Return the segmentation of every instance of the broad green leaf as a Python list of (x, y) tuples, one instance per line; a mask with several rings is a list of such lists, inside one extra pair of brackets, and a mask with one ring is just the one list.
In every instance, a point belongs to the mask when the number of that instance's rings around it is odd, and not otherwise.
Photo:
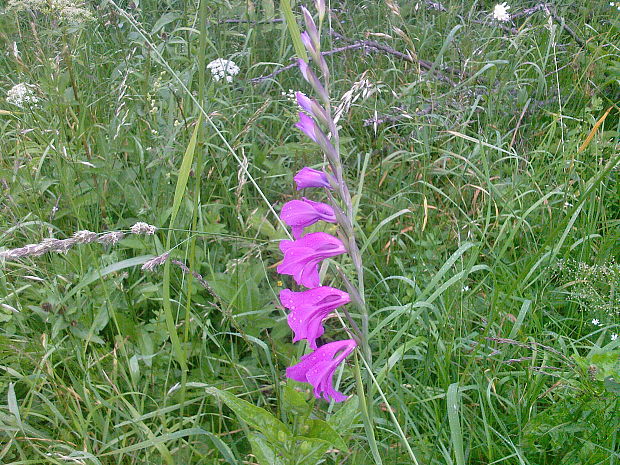
[(153, 27), (151, 34), (155, 34), (165, 27), (168, 24), (176, 20), (179, 16), (179, 14), (174, 12), (166, 13), (159, 18)]
[(300, 437), (294, 438), (299, 441), (295, 457), (296, 457), (295, 465), (316, 465), (324, 456), (329, 447), (329, 443), (320, 439)]
[(343, 403), (336, 413), (331, 416), (328, 421), (332, 428), (342, 433), (348, 431), (359, 416), (359, 398), (355, 395), (350, 397), (347, 401)]
[(244, 422), (260, 431), (270, 442), (282, 442), (290, 438), (291, 433), (287, 426), (270, 413), (264, 409), (256, 406), (244, 400), (239, 399), (231, 393), (211, 387), (206, 389), (207, 393), (216, 397), (223, 402)]
[(284, 465), (281, 459), (277, 456), (272, 447), (262, 436), (251, 431), (247, 436), (249, 442), (252, 448), (252, 452), (256, 459), (260, 465)]
[(283, 386), (282, 404), (282, 408), (288, 413), (294, 416), (301, 416), (305, 418), (310, 414), (312, 407), (306, 400), (304, 395), (296, 390), (290, 382)]
[(326, 421), (318, 419), (310, 419), (305, 422), (303, 433), (304, 438), (311, 438), (324, 440), (331, 446), (343, 451), (349, 450), (346, 444), (337, 432)]

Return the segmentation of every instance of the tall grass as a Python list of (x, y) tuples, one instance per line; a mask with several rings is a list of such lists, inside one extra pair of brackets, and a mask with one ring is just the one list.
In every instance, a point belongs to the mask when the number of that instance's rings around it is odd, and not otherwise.
[[(7, 13), (0, 15), (0, 85), (5, 91), (21, 81), (36, 85), (40, 106), (20, 109), (0, 100), (0, 247), (9, 249), (86, 229), (98, 232), (127, 230), (138, 220), (160, 227), (155, 236), (129, 236), (115, 246), (82, 245), (68, 252), (3, 262), (0, 272), (0, 463), (112, 464), (175, 463), (259, 463), (248, 441), (253, 431), (208, 390), (218, 387), (294, 425), (295, 413), (283, 371), (300, 354), (290, 342), (284, 311), (278, 306), (277, 241), (286, 235), (273, 212), (295, 194), (290, 180), (296, 169), (321, 162), (313, 148), (290, 129), (296, 117), (294, 105), (281, 92), (306, 89), (297, 71), (286, 71), (255, 85), (250, 80), (289, 63), (295, 52), (285, 23), (270, 21), (280, 15), (277, 1), (156, 2), (89, 4), (97, 19), (85, 27), (60, 27), (51, 16)], [(611, 267), (620, 254), (618, 23), (620, 15), (605, 2), (555, 2), (552, 8), (585, 43), (584, 48), (543, 11), (515, 20), (516, 33), (504, 31), (488, 18), (492, 3), (449, 1), (439, 11), (422, 2), (355, 2), (333, 4), (329, 27), (352, 40), (374, 40), (432, 64), (433, 71), (389, 53), (366, 48), (329, 55), (335, 95), (343, 95), (364, 74), (379, 90), (355, 102), (340, 120), (343, 158), (353, 190), (365, 266), (373, 357), (375, 434), (383, 464), (411, 463), (401, 438), (402, 434), (421, 464), (620, 464), (618, 399), (620, 372), (620, 322), (617, 282), (594, 274), (580, 277), (562, 272), (566, 262)], [(346, 442), (347, 450), (330, 450), (321, 460), (331, 464), (373, 464), (363, 425), (352, 400), (342, 405), (313, 404), (314, 418), (327, 420)], [(167, 251), (207, 280), (212, 292), (171, 264), (147, 274), (139, 265)], [(231, 85), (211, 80), (205, 64), (218, 57), (233, 59), (242, 69)], [(579, 293), (588, 285), (612, 310), (602, 314)], [(351, 388), (349, 368), (340, 376), (342, 390)], [(533, 6), (532, 1), (511, 4), (513, 14)], [(324, 49), (345, 45), (332, 34)], [(294, 386), (306, 402), (311, 396), (304, 385)]]

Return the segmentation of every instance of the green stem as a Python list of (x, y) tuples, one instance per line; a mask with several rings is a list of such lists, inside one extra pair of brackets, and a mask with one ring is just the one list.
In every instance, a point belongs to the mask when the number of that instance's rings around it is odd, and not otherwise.
[(360, 369), (360, 362), (356, 352), (355, 357), (355, 373), (360, 410), (366, 433), (366, 435), (372, 455), (376, 465), (382, 465), (382, 460), (379, 453), (374, 433), (374, 428), (371, 416), (370, 416), (365, 393), (364, 390), (364, 384), (362, 380)]

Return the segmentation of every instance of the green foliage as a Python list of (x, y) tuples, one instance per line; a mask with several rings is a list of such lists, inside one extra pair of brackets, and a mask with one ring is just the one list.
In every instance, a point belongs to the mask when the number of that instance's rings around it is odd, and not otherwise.
[(322, 459), (329, 447), (334, 447), (343, 451), (347, 450), (347, 446), (339, 434), (330, 423), (320, 419), (309, 418), (312, 408), (306, 401), (303, 396), (288, 383), (284, 386), (282, 396), (284, 408), (290, 423), (288, 426), (266, 410), (236, 397), (230, 393), (213, 388), (207, 388), (206, 392), (218, 398), (236, 414), (238, 418), (256, 431), (246, 431), (247, 438), (251, 446), (254, 455), (260, 465), (271, 465), (275, 463), (301, 465), (308, 465), (315, 464)]
[[(79, 230), (126, 231), (139, 220), (160, 228), (153, 236), (128, 235), (116, 245), (84, 244), (66, 252), (0, 262), (0, 463), (164, 464), (369, 464), (380, 460), (386, 464), (411, 464), (403, 436), (421, 464), (612, 464), (620, 462), (618, 271), (620, 232), (619, 112), (620, 14), (605, 2), (553, 2), (553, 8), (585, 46), (542, 10), (501, 27), (489, 19), (490, 2), (442, 1), (445, 12), (425, 2), (342, 1), (323, 22), (323, 50), (345, 46), (327, 27), (348, 38), (374, 40), (424, 62), (427, 66), (367, 47), (328, 55), (335, 108), (342, 105), (342, 152), (355, 201), (360, 245), (363, 249), (375, 379), (366, 395), (375, 423), (370, 436), (357, 395), (335, 406), (313, 398), (306, 385), (284, 382), (284, 370), (304, 354), (292, 340), (277, 294), (290, 284), (275, 273), (279, 241), (287, 235), (273, 213), (296, 194), (291, 177), (301, 167), (321, 164), (317, 150), (295, 131), (296, 107), (286, 96), (289, 89), (309, 91), (294, 68), (256, 84), (249, 81), (287, 64), (298, 53), (288, 31), (303, 26), (296, 1), (283, 22), (288, 2), (224, 0), (190, 2), (143, 0), (84, 4), (94, 19), (78, 24), (54, 17), (49, 1), (38, 8), (0, 11), (0, 251), (38, 242), (48, 237), (66, 238)], [(218, 57), (232, 59), (242, 69), (230, 84), (213, 80), (205, 64)], [(21, 81), (35, 86), (38, 106), (21, 108), (6, 101), (5, 94)], [(347, 367), (334, 377), (347, 395), (355, 391), (355, 374)], [(140, 270), (145, 261), (169, 251), (168, 264), (151, 272)], [(330, 341), (340, 323), (330, 317), (323, 339)], [(511, 14), (532, 6), (530, 2), (513, 2)]]

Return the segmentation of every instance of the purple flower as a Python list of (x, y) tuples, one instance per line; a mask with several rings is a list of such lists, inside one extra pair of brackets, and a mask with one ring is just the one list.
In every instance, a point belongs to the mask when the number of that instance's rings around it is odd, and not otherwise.
[(292, 227), (293, 236), (296, 240), (302, 237), (304, 228), (322, 220), (327, 222), (334, 223), (337, 221), (332, 207), (324, 203), (316, 202), (310, 200), (304, 197), (302, 200), (293, 200), (286, 203), (282, 208), (280, 218), (288, 225)]
[(320, 187), (324, 187), (330, 189), (332, 189), (328, 176), (325, 172), (313, 169), (308, 167), (303, 167), (294, 177), (297, 186), (297, 190), (301, 190), (305, 188)]
[(299, 112), (300, 121), (294, 125), (299, 129), (311, 139), (316, 143), (320, 143), (319, 142), (317, 131), (319, 130), (314, 120), (303, 112)]
[(318, 265), (322, 260), (345, 253), (346, 249), (340, 240), (324, 232), (317, 232), (308, 234), (302, 238), (294, 241), (288, 240), (282, 240), (279, 247), (284, 254), (284, 259), (277, 268), (277, 273), (292, 275), (297, 284), (310, 288), (314, 288), (320, 285)]
[(338, 155), (337, 151), (325, 134), (316, 123), (314, 119), (302, 112), (298, 112), (300, 121), (294, 125), (321, 147), (323, 151), (330, 161), (337, 159)]
[(315, 47), (313, 41), (308, 32), (305, 31), (300, 34), (301, 38), (301, 40), (304, 46), (313, 57), (317, 55), (317, 52)]
[(298, 105), (305, 111), (310, 114), (313, 114), (313, 103), (312, 99), (308, 97), (304, 94), (301, 92), (297, 91), (295, 94)]
[(302, 356), (299, 363), (291, 367), (287, 368), (286, 373), (287, 377), (296, 381), (310, 383), (314, 388), (314, 394), (317, 399), (323, 397), (326, 401), (332, 399), (336, 402), (346, 401), (347, 397), (333, 388), (333, 375), (336, 369), (354, 349), (357, 345), (353, 339), (330, 342), (320, 347), (312, 353)]
[(280, 300), (283, 306), (291, 310), (288, 316), (288, 324), (295, 334), (293, 343), (306, 338), (311, 349), (317, 349), (316, 341), (324, 332), (324, 328), (321, 322), (335, 309), (350, 302), (349, 294), (338, 289), (326, 286), (324, 286), (301, 292), (294, 292), (288, 289), (283, 289), (280, 293)]
[(320, 81), (314, 73), (310, 68), (307, 62), (302, 59), (298, 59), (298, 65), (302, 74), (304, 78), (315, 90), (319, 95), (324, 102), (329, 102), (329, 96), (327, 92)]
[(313, 117), (319, 122), (328, 125), (329, 123), (329, 116), (324, 108), (315, 100), (306, 96), (306, 95), (301, 92), (296, 92), (295, 94), (297, 102), (300, 108)]

